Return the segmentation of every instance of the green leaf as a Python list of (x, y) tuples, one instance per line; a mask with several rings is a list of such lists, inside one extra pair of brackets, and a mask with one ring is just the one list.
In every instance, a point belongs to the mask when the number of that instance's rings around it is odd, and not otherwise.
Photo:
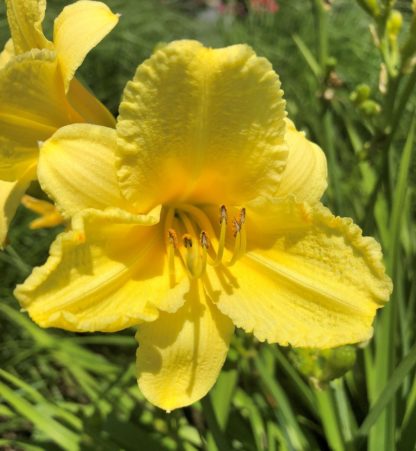
[(42, 412), (21, 396), (13, 391), (6, 385), (0, 382), (0, 396), (7, 402), (20, 414), (28, 420), (51, 440), (61, 446), (64, 450), (71, 451), (79, 451), (79, 435), (66, 428), (51, 417)]

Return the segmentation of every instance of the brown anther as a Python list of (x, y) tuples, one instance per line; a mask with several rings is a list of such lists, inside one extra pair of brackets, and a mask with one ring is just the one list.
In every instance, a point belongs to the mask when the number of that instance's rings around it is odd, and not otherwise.
[(234, 238), (235, 237), (236, 237), (240, 231), (241, 229), (241, 225), (240, 221), (235, 218), (233, 218)]
[(239, 219), (240, 225), (243, 225), (245, 223), (246, 217), (246, 209), (244, 208), (242, 208), (240, 212), (240, 221)]
[(168, 237), (169, 243), (171, 243), (176, 249), (178, 245), (178, 243), (177, 235), (174, 229), (169, 229), (168, 232)]
[(201, 245), (203, 248), (208, 249), (209, 245), (209, 242), (208, 237), (205, 231), (202, 231), (200, 235), (200, 241)]
[(187, 248), (192, 248), (192, 239), (190, 235), (189, 234), (185, 234), (183, 237), (183, 243), (186, 249)]
[(227, 223), (228, 218), (227, 211), (227, 210), (224, 204), (220, 208), (220, 224), (224, 223), (223, 222)]

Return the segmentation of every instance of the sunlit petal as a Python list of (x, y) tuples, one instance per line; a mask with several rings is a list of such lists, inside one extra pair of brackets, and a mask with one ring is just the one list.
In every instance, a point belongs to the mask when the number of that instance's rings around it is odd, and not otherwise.
[(69, 89), (67, 93), (67, 98), (72, 107), (82, 116), (87, 123), (96, 124), (114, 128), (115, 126), (115, 118), (105, 106), (87, 89), (75, 78), (73, 78), (69, 85)]
[(350, 219), (336, 217), (319, 204), (312, 208), (292, 203), (292, 206), (283, 204), (269, 205), (263, 211), (263, 222), (256, 231), (260, 234), (262, 224), (266, 224), (262, 235), (253, 235), (256, 229), (248, 224), (248, 235), (255, 239), (246, 256), (230, 268), (221, 268), (216, 271), (211, 270), (208, 289), (220, 310), (231, 318), (235, 325), (255, 334), (258, 339), (301, 347), (330, 347), (367, 340), (373, 332), (371, 327), (376, 310), (386, 302), (391, 292), (391, 280), (385, 275), (380, 247), (376, 241), (368, 237), (362, 237), (361, 231)]
[(15, 57), (9, 64), (0, 71), (0, 179), (12, 181), (20, 177), (37, 158), (38, 152), (38, 143), (50, 137), (57, 128), (72, 122), (83, 122), (82, 118), (72, 108), (66, 99), (54, 52), (48, 50), (34, 51)]
[(123, 192), (143, 211), (155, 204), (186, 199), (190, 202), (239, 204), (262, 193), (274, 193), (287, 156), (287, 150), (284, 144), (284, 103), (278, 77), (267, 60), (256, 56), (252, 49), (245, 45), (238, 45), (220, 49), (209, 49), (194, 41), (176, 41), (164, 47), (139, 67), (133, 80), (127, 84), (121, 105), (117, 128), (120, 138), (119, 175)]
[(60, 15), (56, 18), (54, 26), (54, 43), (56, 51), (58, 55), (63, 76), (66, 91), (77, 69), (82, 63), (88, 52), (98, 44), (115, 26), (118, 22), (119, 16), (113, 13), (103, 2), (82, 0), (65, 7)]
[(20, 203), (21, 199), (30, 183), (35, 177), (35, 172), (34, 168), (29, 168), (27, 172), (22, 177), (22, 178), (15, 182), (10, 182), (0, 181), (0, 249), (3, 247), (10, 224)]
[(10, 60), (15, 54), (14, 47), (12, 39), (9, 39), (6, 43), (6, 44), (3, 50), (0, 54), (0, 69), (2, 69)]
[(45, 14), (46, 4), (46, 0), (6, 0), (7, 12), (8, 20), (15, 49), (17, 54), (25, 52), (35, 48), (39, 49), (46, 48), (52, 48), (52, 44), (46, 38), (43, 33), (42, 24)]
[(114, 129), (90, 124), (73, 124), (60, 129), (48, 140), (41, 147), (38, 166), (38, 177), (43, 190), (53, 199), (66, 216), (70, 216), (79, 211), (86, 208), (103, 209), (107, 207), (128, 207), (127, 202), (122, 199), (117, 181), (115, 167), (115, 160), (116, 134)]
[(27, 280), (16, 288), (15, 295), (35, 322), (44, 327), (57, 327), (74, 331), (116, 331), (139, 323), (144, 320), (149, 321), (157, 318), (159, 309), (173, 312), (184, 303), (183, 295), (188, 289), (189, 281), (178, 274), (178, 283), (174, 289), (170, 287), (161, 235), (161, 227), (155, 224), (159, 219), (159, 211), (145, 216), (134, 216), (121, 211), (111, 210), (104, 213), (94, 210), (86, 210), (83, 218), (83, 228), (60, 234), (50, 249), (50, 256), (44, 266), (35, 268)]
[(139, 343), (137, 354), (137, 366), (139, 387), (148, 400), (157, 406), (168, 411), (194, 403), (204, 396), (212, 387), (216, 380), (225, 360), (234, 327), (230, 319), (221, 313), (205, 295), (200, 282), (195, 281), (186, 296), (186, 304), (174, 314), (162, 313), (155, 322), (141, 324), (136, 337)]
[(285, 138), (289, 148), (289, 153), (286, 167), (282, 174), (282, 178), (276, 196), (281, 197), (293, 196), (299, 201), (306, 201), (312, 203), (319, 201), (327, 187), (327, 164), (324, 152), (315, 144), (308, 140), (302, 132), (297, 131), (292, 121), (286, 120), (287, 125)]

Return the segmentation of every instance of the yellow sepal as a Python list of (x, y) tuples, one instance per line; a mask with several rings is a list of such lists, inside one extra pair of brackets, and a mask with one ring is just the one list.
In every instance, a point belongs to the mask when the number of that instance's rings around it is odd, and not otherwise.
[(59, 235), (51, 247), (49, 260), (41, 267), (36, 268), (23, 284), (17, 286), (15, 296), (34, 321), (43, 327), (57, 327), (74, 331), (95, 331), (110, 332), (120, 330), (137, 324), (143, 321), (151, 321), (157, 319), (159, 310), (174, 312), (182, 305), (189, 283), (181, 274), (177, 274), (177, 285), (172, 290), (167, 273), (167, 264), (164, 252), (161, 227), (158, 223), (160, 214), (160, 208), (146, 215), (133, 215), (122, 210), (110, 209), (103, 211), (88, 209), (73, 218), (72, 225), (73, 229)]

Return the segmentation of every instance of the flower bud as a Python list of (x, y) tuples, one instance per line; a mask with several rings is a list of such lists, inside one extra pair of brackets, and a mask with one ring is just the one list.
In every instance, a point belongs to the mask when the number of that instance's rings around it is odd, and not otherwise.
[(380, 15), (380, 7), (377, 0), (358, 0), (358, 2), (364, 10), (365, 9), (371, 16), (376, 17)]
[(403, 22), (403, 18), (401, 13), (397, 10), (392, 10), (389, 16), (387, 23), (387, 28), (389, 39), (392, 41), (396, 41), (399, 34), (401, 30)]
[(343, 376), (347, 372), (354, 366), (356, 358), (356, 348), (351, 345), (347, 345), (336, 348), (323, 350), (302, 348), (294, 348), (290, 350), (289, 357), (296, 368), (313, 383), (322, 388), (332, 380)]
[(350, 99), (354, 104), (359, 105), (370, 97), (371, 93), (371, 87), (366, 84), (361, 84), (356, 87), (356, 88), (350, 95)]
[(365, 101), (360, 104), (359, 109), (364, 115), (369, 116), (374, 116), (378, 115), (381, 111), (381, 107), (378, 103), (373, 100), (370, 99)]

